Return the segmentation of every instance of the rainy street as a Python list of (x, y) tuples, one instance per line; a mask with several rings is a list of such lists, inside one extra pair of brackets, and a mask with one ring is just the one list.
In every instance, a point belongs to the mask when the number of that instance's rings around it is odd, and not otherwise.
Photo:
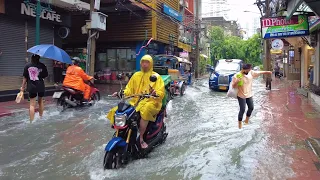
[(136, 179), (170, 179), (174, 180), (182, 179), (286, 179), (295, 176), (290, 164), (292, 159), (269, 145), (270, 135), (267, 130), (263, 128), (267, 124), (263, 121), (264, 111), (271, 111), (264, 85), (257, 80), (253, 87), (255, 95), (254, 100), (255, 107), (250, 124), (239, 130), (237, 124), (238, 102), (234, 99), (227, 98), (225, 92), (215, 92), (208, 89), (207, 79), (197, 81), (187, 89), (185, 96), (176, 98), (169, 103), (168, 107), (167, 130), (169, 134), (166, 142), (154, 150), (148, 158), (130, 162), (125, 168), (116, 170), (103, 170), (104, 146), (112, 136), (114, 132), (105, 116), (108, 110), (119, 101), (109, 98), (106, 93), (101, 101), (94, 106), (80, 111), (69, 110), (60, 114), (53, 106), (45, 111), (45, 117), (40, 120), (37, 116), (34, 123), (30, 124), (26, 113), (0, 119), (0, 180), (37, 179), (55, 180), (60, 179), (69, 180)]

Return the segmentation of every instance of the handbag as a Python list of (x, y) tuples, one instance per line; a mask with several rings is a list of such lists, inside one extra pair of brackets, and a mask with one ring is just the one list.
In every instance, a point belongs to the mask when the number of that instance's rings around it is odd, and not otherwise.
[(24, 93), (25, 92), (21, 91), (17, 94), (16, 98), (15, 102), (16, 100), (16, 103), (20, 103), (22, 99), (23, 101), (24, 97)]
[(238, 90), (237, 88), (233, 88), (232, 86), (232, 82), (230, 82), (229, 87), (229, 89), (227, 93), (227, 96), (233, 98), (237, 98)]

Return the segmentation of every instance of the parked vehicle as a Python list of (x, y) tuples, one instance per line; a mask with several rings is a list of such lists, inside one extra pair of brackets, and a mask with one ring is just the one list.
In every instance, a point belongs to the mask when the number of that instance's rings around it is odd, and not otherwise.
[(91, 88), (90, 96), (91, 98), (91, 102), (85, 102), (83, 96), (83, 92), (75, 89), (63, 86), (62, 85), (61, 89), (53, 94), (53, 100), (54, 98), (57, 102), (57, 106), (62, 106), (63, 110), (70, 108), (86, 106), (90, 106), (96, 103), (96, 101), (99, 101), (100, 99), (100, 92), (90, 81), (88, 82)]
[[(131, 160), (143, 158), (157, 146), (165, 142), (168, 134), (166, 131), (166, 125), (163, 120), (166, 115), (167, 95), (163, 98), (163, 106), (161, 110), (158, 114), (155, 122), (149, 122), (147, 128), (146, 133), (143, 135), (145, 140), (148, 145), (148, 149), (142, 149), (139, 141), (140, 137), (139, 131), (140, 115), (135, 109), (135, 107), (129, 104), (126, 100), (135, 97), (139, 97), (138, 105), (140, 101), (146, 98), (157, 98), (157, 96), (153, 96), (149, 94), (137, 94), (127, 97), (122, 97), (118, 105), (118, 110), (116, 111), (114, 124), (112, 126), (116, 131), (112, 139), (108, 143), (105, 148), (105, 154), (103, 163), (104, 169), (114, 169), (119, 168), (127, 163)], [(153, 75), (150, 78), (151, 83), (157, 81), (157, 77)], [(122, 75), (118, 75), (118, 79), (122, 79)], [(169, 84), (168, 81), (164, 81), (166, 86)], [(170, 78), (170, 76), (166, 75), (165, 78)], [(122, 90), (122, 84), (121, 86), (121, 92)]]
[(215, 90), (221, 90), (226, 91), (229, 89), (229, 85), (232, 80), (233, 75), (240, 71), (242, 67), (243, 61), (239, 59), (221, 59), (216, 63), (215, 67), (211, 69), (211, 73), (209, 79), (209, 88)]
[(185, 92), (187, 85), (190, 85), (192, 82), (192, 75), (191, 71), (192, 63), (189, 61), (185, 59), (176, 56), (168, 55), (156, 55), (154, 58), (155, 63), (154, 63), (156, 67), (168, 67), (168, 73), (171, 77), (172, 80), (170, 86), (170, 95), (173, 97), (178, 95), (183, 96)]

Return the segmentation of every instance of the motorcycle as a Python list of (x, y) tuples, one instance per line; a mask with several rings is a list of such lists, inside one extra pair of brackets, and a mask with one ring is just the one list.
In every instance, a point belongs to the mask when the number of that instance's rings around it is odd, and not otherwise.
[[(139, 113), (140, 112), (136, 112), (135, 108), (139, 103), (142, 100), (146, 98), (157, 98), (157, 95), (154, 96), (149, 94), (136, 94), (131, 96), (125, 97), (120, 96), (121, 100), (118, 105), (118, 110), (116, 111), (114, 123), (111, 127), (116, 130), (116, 131), (112, 139), (108, 143), (105, 148), (105, 154), (103, 164), (104, 169), (116, 169), (121, 167), (126, 164), (131, 160), (143, 158), (157, 146), (165, 142), (168, 134), (166, 131), (166, 124), (164, 123), (164, 119), (166, 112), (166, 104), (164, 104), (162, 108), (158, 114), (155, 122), (149, 122), (147, 127), (146, 132), (143, 136), (145, 141), (148, 145), (148, 148), (142, 150), (139, 139), (141, 134), (139, 134), (139, 125), (141, 117)], [(139, 99), (135, 106), (130, 105), (126, 100), (134, 97), (139, 97)], [(150, 78), (151, 83), (157, 81), (157, 77), (153, 75)], [(121, 74), (116, 78), (122, 79)], [(120, 80), (121, 88), (120, 92), (122, 92), (122, 84)]]
[(54, 98), (52, 99), (56, 99), (57, 103), (58, 106), (62, 106), (63, 110), (70, 108), (86, 106), (91, 106), (95, 104), (96, 102), (100, 100), (100, 93), (98, 89), (94, 86), (94, 84), (89, 81), (88, 82), (88, 83), (90, 87), (90, 96), (91, 101), (89, 102), (84, 101), (83, 94), (83, 92), (69, 87), (62, 86), (60, 91), (55, 92), (52, 97)]

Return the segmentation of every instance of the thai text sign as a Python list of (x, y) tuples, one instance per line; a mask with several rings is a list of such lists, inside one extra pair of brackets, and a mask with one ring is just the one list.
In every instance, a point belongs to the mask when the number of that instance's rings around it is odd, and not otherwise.
[(163, 12), (168, 15), (172, 17), (180, 22), (182, 22), (183, 18), (181, 14), (170, 7), (168, 5), (164, 4), (163, 5)]
[(285, 17), (284, 17), (262, 18), (261, 20), (262, 36), (264, 39), (275, 38), (296, 37), (294, 36), (305, 36), (309, 35), (309, 25), (307, 16), (301, 15), (297, 15), (299, 16), (292, 16), (291, 20), (286, 20)]

